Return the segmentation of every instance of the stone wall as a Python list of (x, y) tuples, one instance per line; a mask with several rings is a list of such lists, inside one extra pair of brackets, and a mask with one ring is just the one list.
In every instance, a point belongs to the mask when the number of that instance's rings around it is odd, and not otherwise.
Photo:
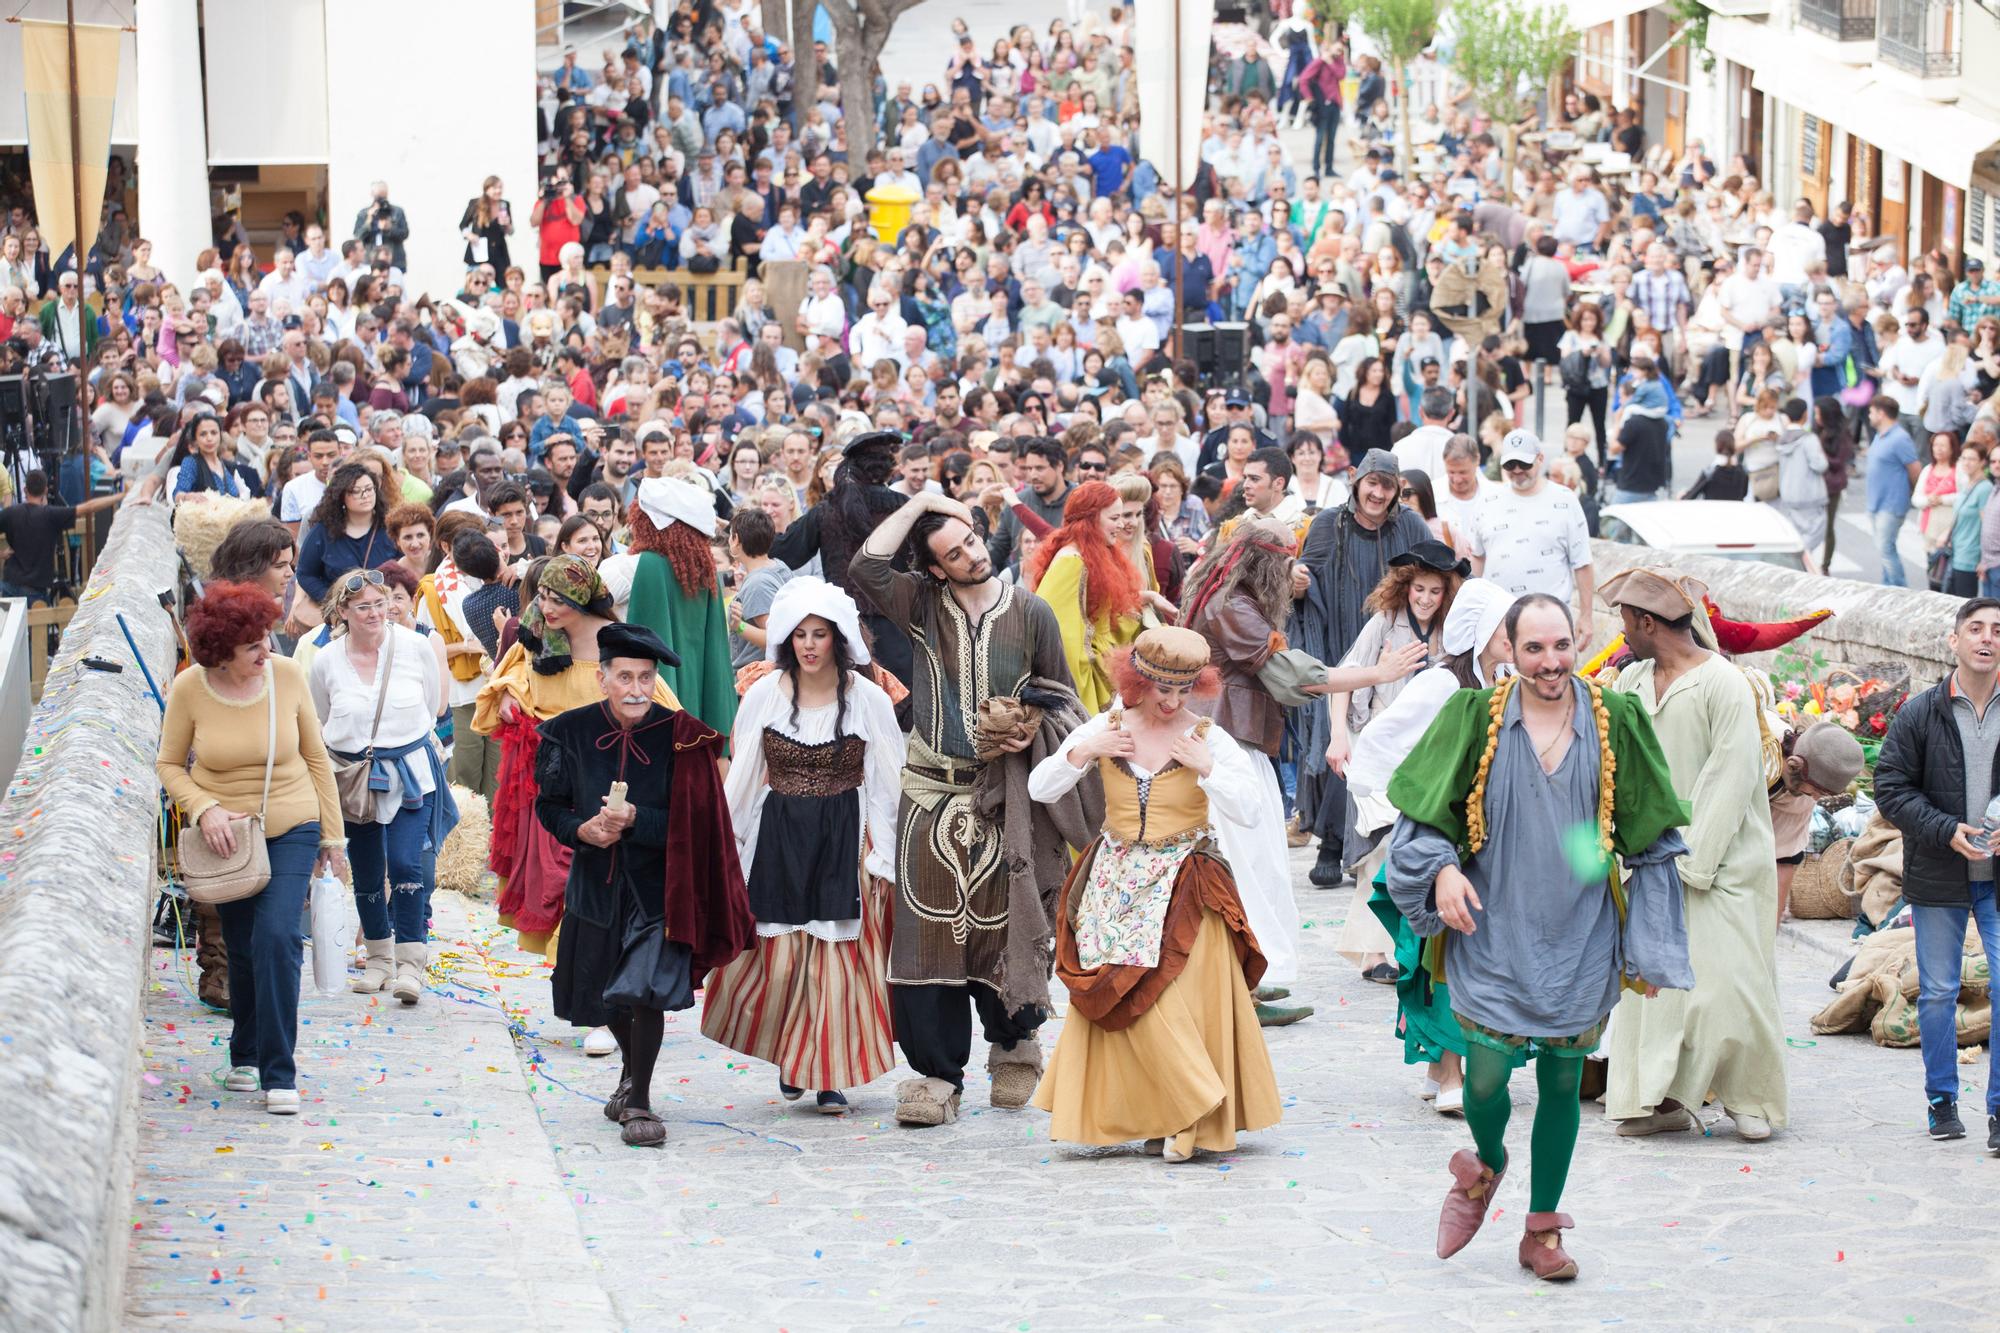
[[(1829, 662), (1860, 666), (1888, 662), (1909, 666), (1914, 690), (1933, 684), (1951, 669), (1952, 659), (1945, 640), (1962, 599), (1915, 589), (1902, 589), (1788, 570), (1762, 563), (1693, 556), (1671, 557), (1653, 549), (1603, 541), (1593, 542), (1593, 565), (1599, 587), (1614, 574), (1635, 566), (1669, 567), (1707, 582), (1716, 605), (1731, 619), (1765, 621), (1793, 619), (1827, 607), (1836, 613), (1802, 641), (1813, 651), (1823, 652)], [(1597, 647), (1620, 631), (1618, 616), (1599, 605), (1596, 609)], [(1771, 654), (1755, 654), (1745, 660), (1768, 668)]]
[[(29, 723), (20, 765), (0, 804), (0, 1142), (0, 1328), (64, 1332), (118, 1328), (133, 1179), (141, 997), (150, 942), (159, 787), (153, 769), (161, 718), (114, 615), (123, 612), (157, 681), (171, 677), (174, 636), (155, 593), (171, 585), (177, 561), (164, 508), (124, 509), (117, 518)], [(86, 655), (120, 662), (122, 675), (85, 669)]]

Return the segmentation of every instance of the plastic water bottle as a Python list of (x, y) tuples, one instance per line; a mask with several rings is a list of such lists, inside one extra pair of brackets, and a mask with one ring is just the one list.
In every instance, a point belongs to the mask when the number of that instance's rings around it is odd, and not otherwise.
[(1990, 857), (1993, 849), (1993, 837), (1996, 831), (2000, 831), (2000, 795), (1996, 795), (1986, 806), (1982, 817), (1981, 832), (1977, 837), (1971, 840), (1976, 849)]

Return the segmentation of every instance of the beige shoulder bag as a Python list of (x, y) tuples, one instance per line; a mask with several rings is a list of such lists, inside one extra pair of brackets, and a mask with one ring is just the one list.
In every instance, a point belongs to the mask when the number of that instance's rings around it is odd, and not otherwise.
[(212, 851), (197, 824), (181, 830), (177, 845), (180, 872), (189, 897), (198, 903), (213, 904), (236, 902), (256, 895), (268, 884), (271, 867), (264, 829), (275, 756), (275, 675), (267, 669), (267, 750), (262, 796), (257, 814), (228, 814), (234, 850), (225, 856)]

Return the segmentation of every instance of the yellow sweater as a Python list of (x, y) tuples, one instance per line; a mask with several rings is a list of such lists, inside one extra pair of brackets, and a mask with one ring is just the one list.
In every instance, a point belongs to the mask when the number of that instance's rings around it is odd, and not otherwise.
[[(255, 814), (262, 792), (268, 725), (264, 690), (244, 704), (225, 700), (210, 687), (205, 669), (194, 665), (177, 677), (169, 696), (156, 770), (161, 784), (193, 824), (213, 804), (237, 814)], [(322, 846), (343, 844), (346, 836), (335, 782), (303, 671), (294, 661), (273, 656), (267, 665), (276, 689), (276, 753), (265, 826), (268, 838), (283, 834), (299, 824), (318, 820)]]

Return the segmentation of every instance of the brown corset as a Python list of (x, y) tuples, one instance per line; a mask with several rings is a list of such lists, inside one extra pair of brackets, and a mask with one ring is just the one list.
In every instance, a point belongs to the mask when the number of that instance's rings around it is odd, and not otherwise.
[(770, 789), (778, 794), (802, 797), (829, 797), (860, 787), (864, 782), (866, 741), (857, 735), (840, 736), (820, 744), (805, 744), (767, 726), (763, 731), (762, 744)]

